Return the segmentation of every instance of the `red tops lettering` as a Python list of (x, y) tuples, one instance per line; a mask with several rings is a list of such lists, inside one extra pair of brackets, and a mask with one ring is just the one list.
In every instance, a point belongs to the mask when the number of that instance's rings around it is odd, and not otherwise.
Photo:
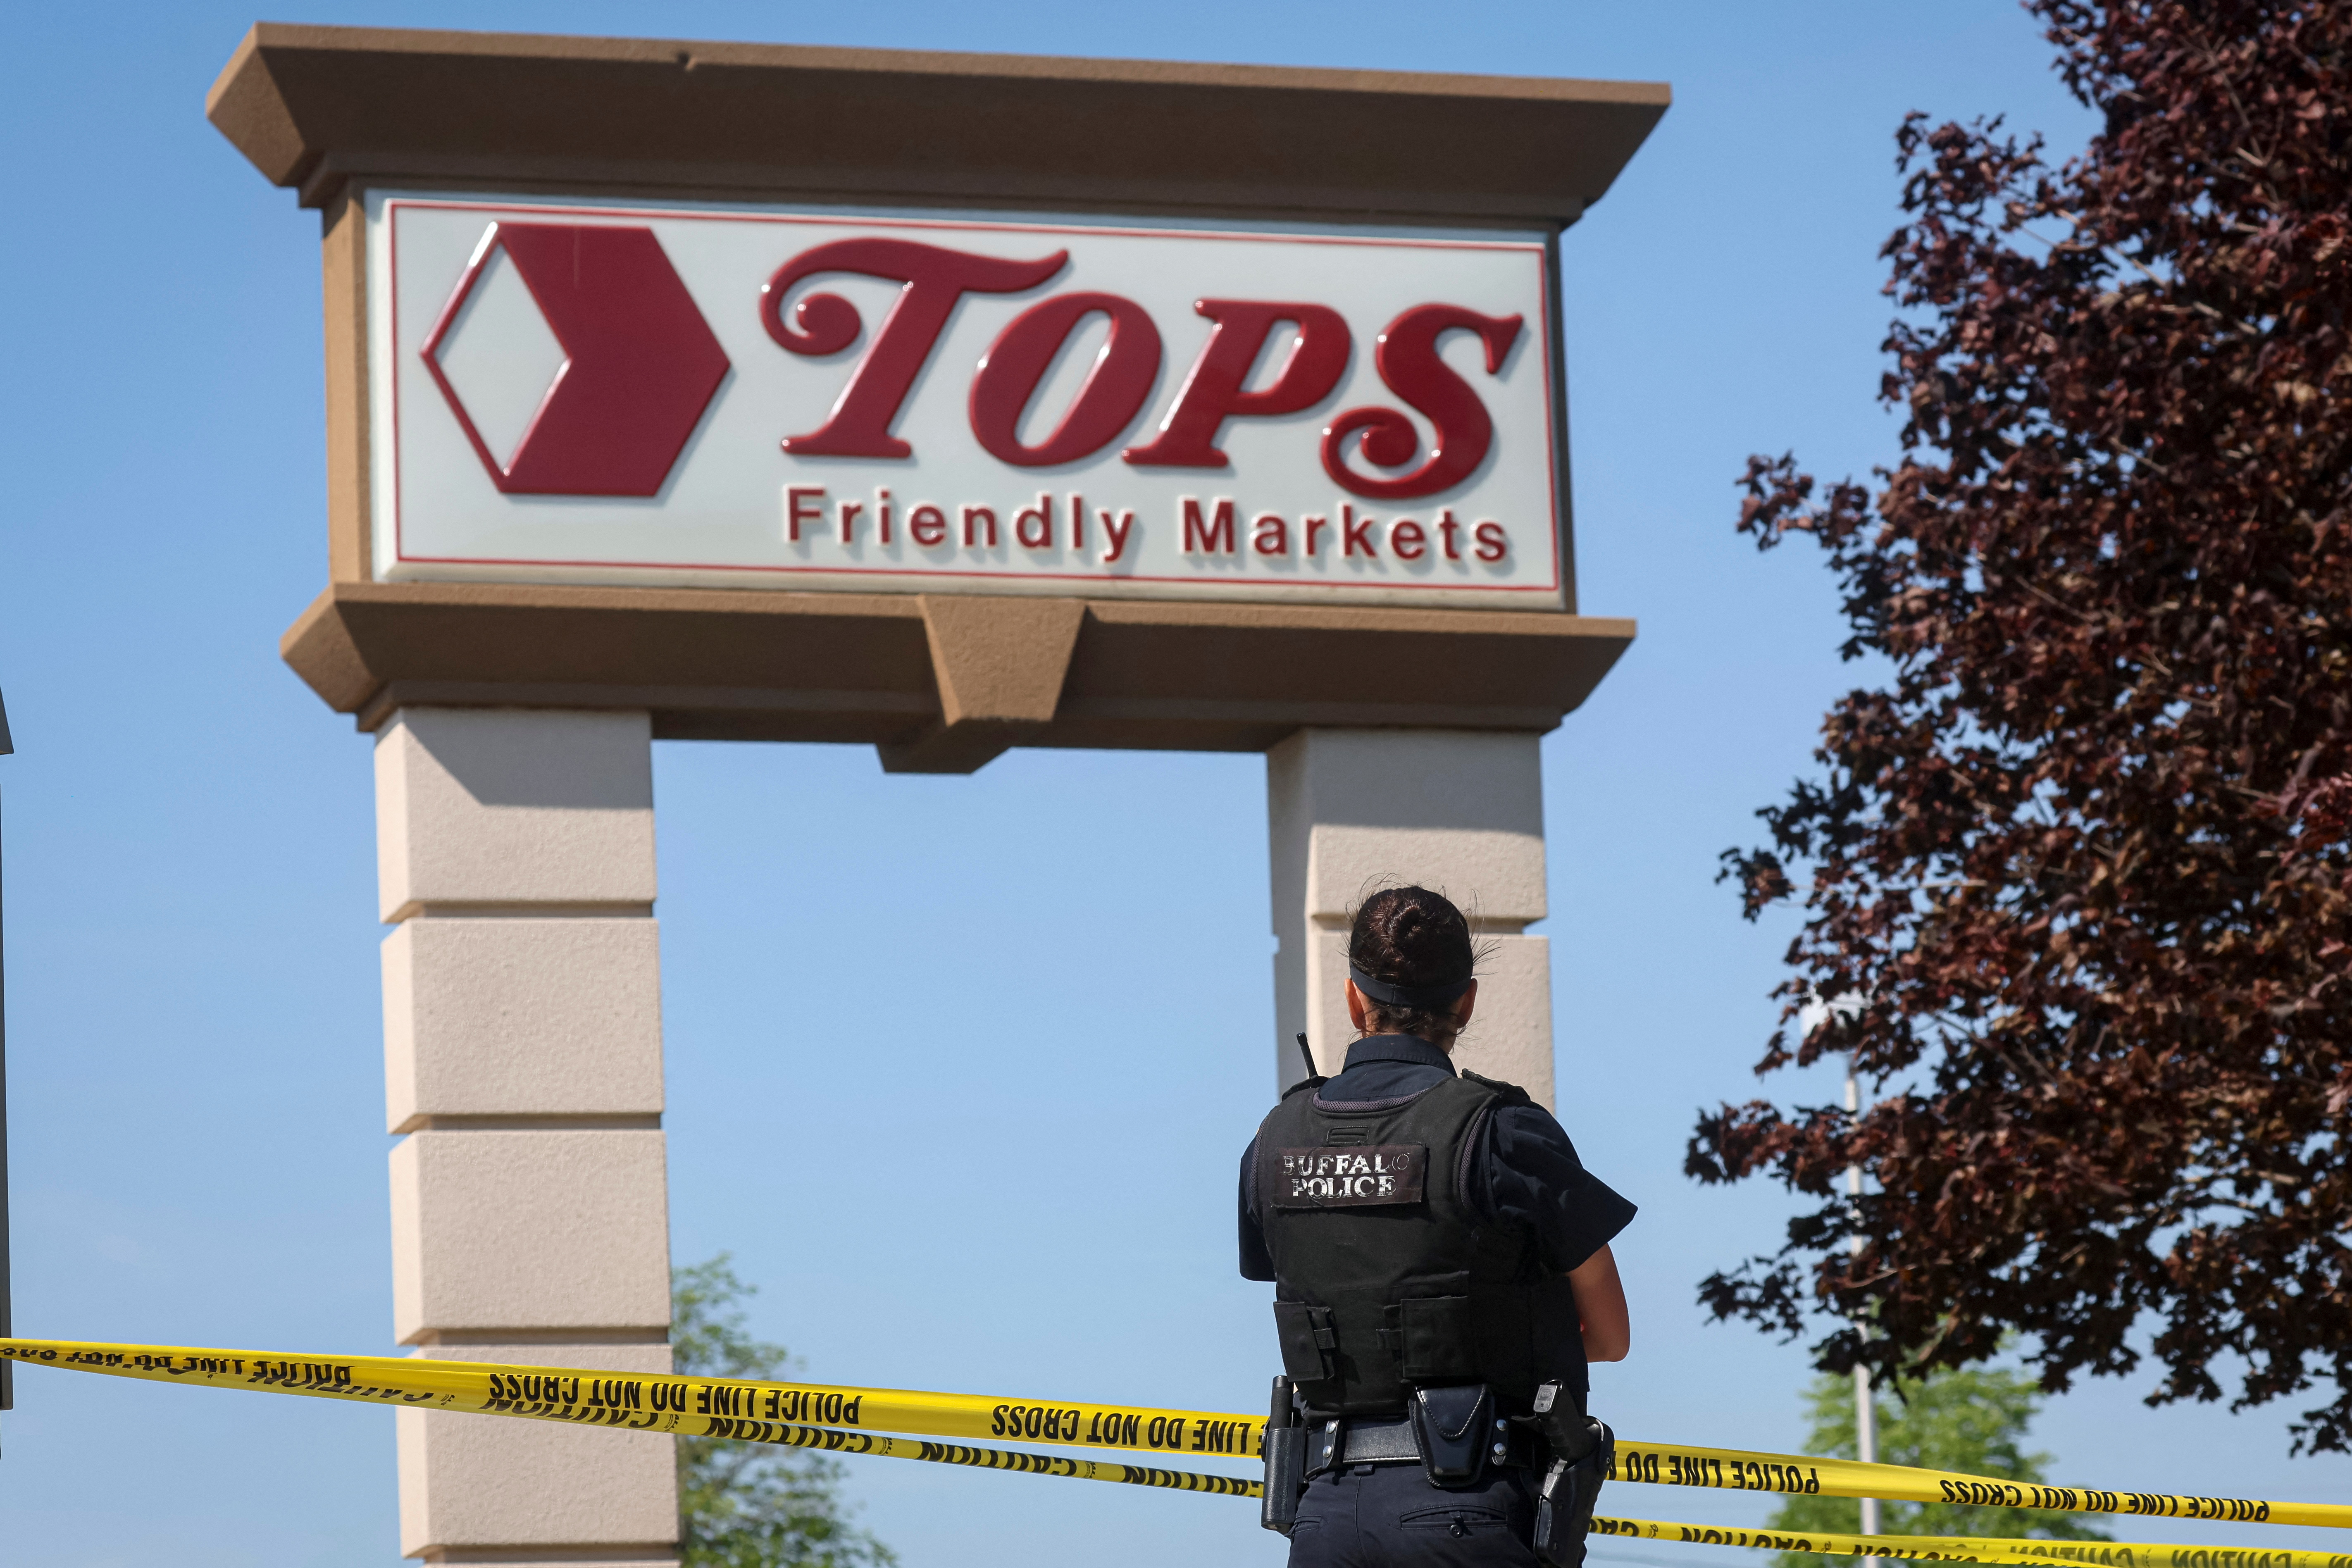
[[(825, 274), (856, 274), (900, 283), (901, 290), (818, 429), (781, 438), (791, 455), (907, 459), (914, 449), (892, 431), (959, 302), (968, 294), (1018, 294), (1049, 282), (1069, 265), (1066, 249), (1032, 259), (1005, 258), (898, 238), (861, 237), (817, 245), (779, 268), (761, 291), (760, 315), (769, 337), (791, 354), (821, 359), (851, 346), (866, 326), (853, 302), (822, 290), (790, 299), (799, 285)], [(1071, 290), (1030, 305), (1002, 331), (976, 367), (969, 390), (970, 426), (983, 450), (1013, 468), (1046, 468), (1086, 459), (1122, 438), (1139, 417), (1161, 371), (1164, 350), (1160, 331), (1142, 305), (1111, 293)], [(1524, 332), (1523, 317), (1489, 317), (1456, 305), (1425, 302), (1400, 313), (1375, 339), (1372, 364), (1387, 390), (1433, 427), (1426, 455), (1414, 420), (1395, 407), (1366, 406), (1341, 413), (1320, 433), (1319, 460), (1332, 480), (1355, 496), (1392, 500), (1433, 495), (1459, 485), (1478, 470), (1494, 444), (1494, 423), (1476, 390), (1439, 355), (1446, 334), (1466, 331), (1479, 338), (1488, 375), (1498, 374)], [(1121, 460), (1135, 467), (1219, 468), (1229, 465), (1219, 442), (1231, 421), (1301, 414), (1329, 397), (1347, 374), (1354, 344), (1348, 322), (1335, 309), (1311, 302), (1199, 299), (1193, 310), (1213, 326), (1151, 437), (1123, 448)], [(1019, 430), (1049, 370), (1070, 339), (1100, 315), (1109, 331), (1086, 378), (1049, 435), (1031, 445)], [(1290, 336), (1277, 371), (1256, 391), (1246, 384), (1267, 343), (1285, 327)], [(1404, 471), (1382, 476), (1354, 464)]]

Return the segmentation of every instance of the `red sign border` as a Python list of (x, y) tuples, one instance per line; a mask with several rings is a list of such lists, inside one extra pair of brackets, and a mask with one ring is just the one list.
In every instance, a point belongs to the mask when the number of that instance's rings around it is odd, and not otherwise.
[(1559, 481), (1560, 432), (1554, 384), (1559, 363), (1552, 337), (1550, 248), (1540, 240), (1476, 240), (1045, 223), (979, 219), (866, 218), (856, 214), (741, 212), (635, 206), (575, 205), (388, 195), (383, 200), (392, 358), (392, 518), (394, 563), (581, 570), (844, 576), (864, 579), (922, 578), (997, 583), (1148, 583), (1227, 590), (1214, 596), (1229, 600), (1277, 595), (1297, 604), (1292, 584), (1138, 574), (1109, 576), (1097, 573), (1008, 573), (888, 567), (885, 568), (409, 555), (401, 532), (398, 216), (407, 209), (594, 217), (839, 226), (845, 222), (886, 228), (1244, 240), (1383, 247), (1533, 251), (1538, 264), (1550, 543), (1550, 578), (1546, 584), (1469, 584), (1433, 590), (1397, 584), (1316, 584), (1317, 593), (1347, 595), (1405, 593), (1559, 596), (1563, 546)]

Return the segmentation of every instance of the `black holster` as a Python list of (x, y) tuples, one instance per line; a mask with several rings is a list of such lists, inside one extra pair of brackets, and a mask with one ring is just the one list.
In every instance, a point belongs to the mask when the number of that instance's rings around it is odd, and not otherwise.
[(1538, 1492), (1532, 1544), (1538, 1557), (1552, 1568), (1583, 1568), (1587, 1536), (1604, 1478), (1613, 1469), (1613, 1432), (1604, 1424), (1589, 1416), (1561, 1384), (1546, 1384), (1535, 1401), (1537, 1424), (1554, 1455)]
[(1261, 1515), (1261, 1527), (1289, 1536), (1296, 1521), (1305, 1482), (1305, 1466), (1308, 1435), (1295, 1408), (1290, 1378), (1279, 1375), (1273, 1380), (1271, 1408), (1263, 1440), (1264, 1484)]

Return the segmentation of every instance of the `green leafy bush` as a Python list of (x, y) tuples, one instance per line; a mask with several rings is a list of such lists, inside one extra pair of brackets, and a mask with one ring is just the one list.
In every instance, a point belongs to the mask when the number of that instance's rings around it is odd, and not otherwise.
[[(683, 1568), (894, 1568), (898, 1558), (881, 1541), (847, 1522), (852, 1509), (839, 1495), (844, 1468), (838, 1461), (805, 1451), (730, 1439), (688, 1436), (677, 1439)], [(677, 1371), (689, 1375), (758, 1380), (785, 1380), (794, 1365), (784, 1349), (751, 1337), (740, 1303), (757, 1291), (732, 1273), (730, 1255), (723, 1254), (704, 1263), (673, 1271), (673, 1344)]]
[[(2029, 1427), (2043, 1399), (2034, 1380), (2011, 1370), (1941, 1371), (1902, 1384), (1899, 1396), (1883, 1387), (1874, 1388), (1878, 1461), (2031, 1482), (2047, 1482), (2051, 1455), (2025, 1451)], [(2109, 1536), (2079, 1521), (2084, 1516), (2000, 1507), (1883, 1501), (1881, 1531), (1892, 1534), (1996, 1536), (2074, 1541), (2105, 1541)], [(1824, 1375), (1812, 1380), (1805, 1394), (1810, 1419), (1804, 1451), (1823, 1458), (1857, 1458), (1856, 1393), (1851, 1377)], [(1791, 1496), (1769, 1517), (1768, 1529), (1787, 1532), (1858, 1531), (1860, 1500), (1823, 1496)], [(1777, 1568), (1826, 1568), (1830, 1560), (1815, 1553), (1776, 1553)]]

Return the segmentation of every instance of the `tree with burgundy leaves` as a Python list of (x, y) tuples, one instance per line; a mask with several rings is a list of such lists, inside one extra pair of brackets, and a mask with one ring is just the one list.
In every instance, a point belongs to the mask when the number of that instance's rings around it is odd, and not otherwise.
[[(1906, 413), (1899, 461), (1874, 486), (1815, 484), (1790, 458), (1751, 460), (1739, 526), (1762, 548), (1809, 532), (1842, 583), (1848, 654), (1884, 673), (1830, 710), (1810, 777), (1762, 814), (1769, 843), (1725, 856), (1750, 916), (1786, 900), (1803, 913), (1761, 1074), (1851, 1054), (1866, 1086), (1864, 1110), (1729, 1104), (1699, 1119), (1687, 1169), (1706, 1183), (1769, 1175), (1810, 1200), (1780, 1251), (1708, 1279), (1700, 1292), (1713, 1311), (1796, 1334), (1816, 1325), (1820, 1364), (1909, 1376), (1988, 1359), (2014, 1332), (2048, 1388), (2159, 1363), (2153, 1404), (2231, 1397), (2234, 1410), (2315, 1389), (2298, 1447), (2352, 1448), (2352, 0), (2112, 4), (2032, 0), (2069, 89), (2105, 121), (2083, 155), (2059, 164), (2000, 124), (1904, 123), (1897, 139), (1906, 221), (1885, 246), (1897, 315), (1882, 396)], [(1842, 1190), (1849, 1163), (1873, 1178), (1858, 1203)]]

